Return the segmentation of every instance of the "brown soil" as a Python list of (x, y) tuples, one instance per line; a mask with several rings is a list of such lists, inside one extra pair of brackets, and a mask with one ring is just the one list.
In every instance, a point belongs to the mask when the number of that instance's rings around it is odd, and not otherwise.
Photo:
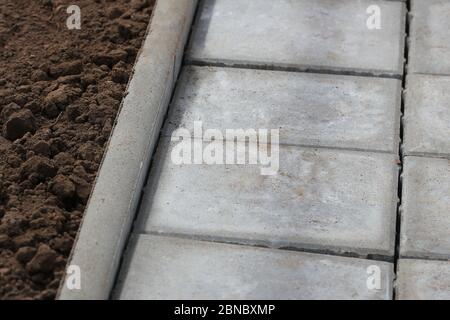
[[(50, 299), (54, 298), (86, 205), (96, 173), (129, 77), (149, 21), (154, 0), (0, 0), (0, 299)], [(81, 8), (82, 30), (68, 30), (66, 26), (67, 6), (75, 4)]]

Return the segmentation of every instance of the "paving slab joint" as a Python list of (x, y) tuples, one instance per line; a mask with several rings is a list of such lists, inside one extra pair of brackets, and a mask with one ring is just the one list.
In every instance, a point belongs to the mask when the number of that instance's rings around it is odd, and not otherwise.
[(204, 59), (200, 60), (189, 57), (184, 58), (184, 64), (203, 67), (211, 67), (232, 68), (245, 69), (264, 70), (275, 71), (296, 72), (311, 73), (335, 75), (342, 75), (364, 77), (395, 79), (402, 80), (403, 76), (398, 74), (381, 72), (376, 70), (365, 70), (338, 68), (327, 68), (308, 66), (297, 66), (286, 64), (268, 64), (249, 62), (245, 62), (228, 60), (216, 61)]
[(398, 204), (396, 222), (395, 248), (394, 261), (394, 273), (393, 298), (395, 301), (396, 293), (396, 277), (398, 269), (398, 263), (400, 256), (400, 237), (402, 214), (402, 203), (403, 181), (403, 168), (404, 152), (403, 148), (404, 132), (404, 122), (405, 100), (405, 94), (407, 89), (406, 84), (406, 80), (408, 68), (408, 58), (410, 42), (410, 27), (412, 16), (410, 12), (411, 10), (411, 0), (405, 1), (406, 7), (405, 31), (404, 64), (404, 70), (402, 80), (402, 96), (401, 103), (400, 126), (399, 161), (400, 159), (399, 167), (398, 192)]
[(319, 254), (339, 257), (354, 258), (393, 263), (394, 261), (394, 257), (386, 254), (372, 253), (365, 253), (353, 251), (349, 248), (337, 248), (308, 246), (304, 244), (300, 246), (290, 245), (277, 245), (273, 243), (255, 240), (242, 239), (200, 235), (193, 234), (173, 233), (174, 232), (139, 231), (138, 234), (143, 234), (151, 236), (159, 236), (191, 240), (224, 244), (228, 244), (249, 247), (272, 249), (287, 251), (299, 252), (315, 254)]

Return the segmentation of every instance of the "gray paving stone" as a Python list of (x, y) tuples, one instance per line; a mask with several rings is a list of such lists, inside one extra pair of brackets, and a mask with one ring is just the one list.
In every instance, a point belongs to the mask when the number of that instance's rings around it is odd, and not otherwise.
[(450, 36), (450, 0), (412, 0), (411, 5), (411, 14), (412, 16), (410, 30), (410, 43), (408, 69), (408, 73), (421, 73), (444, 74), (450, 75), (450, 44), (449, 40)]
[(409, 257), (422, 257), (443, 258), (450, 259), (450, 161), (446, 159), (438, 159), (419, 157), (406, 157), (404, 162), (402, 208), (401, 237), (401, 255)]
[(397, 156), (388, 154), (303, 148), (288, 146), (280, 146), (279, 164), (280, 168), (277, 174), (272, 176), (262, 176), (258, 165), (176, 165), (171, 160), (172, 145), (168, 148), (168, 142), (162, 142), (158, 150), (142, 205), (140, 219), (135, 227), (139, 231), (173, 234), (183, 234), (194, 237), (209, 238), (235, 242), (268, 245), (274, 247), (293, 247), (370, 254), (392, 255), (394, 243), (397, 183)]
[[(299, 0), (295, 1), (285, 0), (276, 1), (268, 0), (206, 0), (200, 15), (188, 55), (189, 60), (222, 63), (295, 67), (301, 69), (312, 69), (366, 71), (381, 74), (403, 74), (403, 55), (406, 11), (404, 3), (391, 1), (347, 0)], [(381, 14), (381, 29), (370, 29), (366, 26), (369, 15), (366, 10), (372, 5), (379, 5)]]
[(396, 286), (397, 299), (404, 300), (450, 300), (450, 261), (417, 260), (411, 259), (400, 259), (399, 261)]
[[(119, 299), (391, 299), (393, 272), (392, 264), (384, 262), (296, 252), (251, 247), (147, 235), (139, 235), (132, 239), (126, 266), (122, 270), (115, 297)], [(369, 266), (379, 267), (381, 279), (381, 289), (369, 289), (367, 285)]]
[(300, 145), (314, 145), (394, 152), (398, 153), (400, 113), (401, 85), (400, 80), (376, 78), (258, 70), (227, 68), (213, 68), (188, 66), (184, 68), (170, 109), (169, 124), (166, 130), (167, 134), (180, 127), (187, 128), (192, 131), (194, 121), (202, 121), (204, 129), (213, 128), (221, 129), (280, 128), (280, 143)]
[(450, 156), (450, 92), (448, 89), (450, 86), (450, 77), (426, 75), (408, 75), (407, 80), (407, 88), (405, 96), (405, 111), (404, 122), (405, 126), (404, 137), (404, 149), (406, 154), (413, 155), (441, 155)]

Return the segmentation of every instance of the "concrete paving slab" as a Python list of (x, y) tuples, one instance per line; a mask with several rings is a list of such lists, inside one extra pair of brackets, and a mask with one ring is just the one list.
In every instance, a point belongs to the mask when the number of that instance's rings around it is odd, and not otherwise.
[(259, 244), (275, 247), (295, 247), (347, 253), (393, 255), (397, 196), (397, 156), (388, 154), (303, 148), (288, 146), (280, 146), (278, 174), (271, 176), (262, 176), (258, 165), (177, 165), (170, 160), (175, 141), (169, 146), (166, 140), (159, 146), (141, 208), (140, 217), (135, 226), (136, 232), (150, 232), (174, 234), (233, 242)]
[(417, 260), (411, 259), (400, 259), (398, 267), (396, 286), (397, 299), (402, 300), (450, 300), (450, 261)]
[[(139, 235), (132, 239), (125, 266), (122, 270), (115, 296), (118, 299), (391, 299), (393, 272), (392, 264), (384, 262), (296, 252), (243, 246), (148, 235)], [(367, 284), (372, 268), (379, 270), (381, 279), (380, 289), (368, 288)]]
[(408, 75), (407, 80), (407, 87), (405, 97), (405, 111), (404, 122), (405, 126), (404, 137), (404, 148), (405, 154), (412, 155), (427, 155), (450, 156), (450, 91), (448, 90), (450, 86), (450, 77), (423, 75)]
[[(193, 41), (188, 52), (188, 60), (211, 63), (292, 67), (298, 69), (354, 71), (378, 74), (399, 75), (403, 73), (405, 26), (406, 8), (403, 2), (358, 0), (299, 0), (295, 1), (285, 0), (276, 1), (268, 0), (206, 0), (194, 30)], [(373, 5), (380, 9), (380, 29), (368, 29), (367, 22), (374, 13)]]
[(419, 157), (406, 157), (404, 162), (403, 183), (401, 235), (401, 255), (409, 257), (434, 258), (441, 258), (450, 259), (450, 160)]
[(221, 129), (280, 128), (280, 143), (299, 145), (313, 145), (394, 152), (398, 153), (401, 91), (401, 81), (393, 79), (347, 76), (243, 69), (187, 66), (183, 69), (169, 113), (166, 130), (167, 135), (181, 127), (193, 131), (194, 121), (202, 121), (204, 129), (213, 128)]
[(410, 27), (410, 39), (408, 69), (408, 73), (420, 73), (443, 74), (450, 75), (450, 61), (448, 58), (450, 55), (450, 44), (449, 40), (450, 36), (450, 1), (446, 0), (412, 0), (410, 13), (412, 17)]

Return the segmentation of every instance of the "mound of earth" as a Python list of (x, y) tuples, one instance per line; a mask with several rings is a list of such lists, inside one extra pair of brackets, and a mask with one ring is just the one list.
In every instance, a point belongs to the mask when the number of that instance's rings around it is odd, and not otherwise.
[(108, 139), (139, 49), (145, 34), (155, 0), (79, 0), (75, 2), (81, 8), (81, 30), (66, 28), (67, 8), (73, 1), (51, 0), (0, 0), (0, 261), (0, 299), (51, 299), (55, 297), (70, 252)]

